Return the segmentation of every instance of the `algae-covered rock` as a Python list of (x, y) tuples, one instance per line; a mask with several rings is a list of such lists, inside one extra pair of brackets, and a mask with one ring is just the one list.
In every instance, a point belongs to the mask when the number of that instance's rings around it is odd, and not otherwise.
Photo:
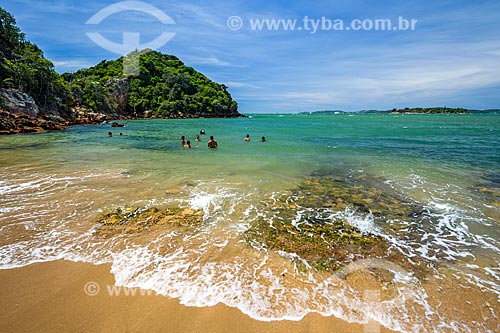
[(196, 210), (189, 208), (169, 208), (161, 210), (155, 207), (146, 208), (132, 207), (121, 207), (101, 213), (98, 217), (96, 221), (99, 225), (96, 230), (95, 234), (101, 236), (108, 236), (120, 233), (136, 233), (141, 232), (162, 226), (181, 228), (195, 228), (202, 225), (204, 214), (203, 210)]
[(479, 191), (486, 199), (494, 204), (500, 202), (500, 189), (496, 188), (481, 187), (480, 186)]
[[(361, 179), (343, 179), (326, 176), (313, 176), (295, 189), (263, 202), (262, 212), (269, 212), (252, 224), (245, 234), (245, 238), (249, 243), (275, 251), (282, 251), (297, 255), (315, 269), (321, 271), (335, 271), (347, 263), (366, 258), (384, 258), (407, 266), (405, 259), (399, 252), (391, 250), (388, 241), (365, 230), (363, 232), (348, 222), (346, 211), (352, 211), (361, 216), (368, 216), (376, 221), (400, 221), (419, 218), (423, 214), (422, 207), (399, 197), (395, 194), (384, 191)], [(298, 269), (305, 269), (301, 263)]]
[(484, 210), (485, 214), (490, 217), (494, 220), (500, 223), (500, 189), (498, 181), (498, 176), (495, 182), (490, 182), (487, 184), (480, 184), (476, 186), (473, 190), (475, 192), (480, 196), (483, 201), (487, 203), (487, 204)]

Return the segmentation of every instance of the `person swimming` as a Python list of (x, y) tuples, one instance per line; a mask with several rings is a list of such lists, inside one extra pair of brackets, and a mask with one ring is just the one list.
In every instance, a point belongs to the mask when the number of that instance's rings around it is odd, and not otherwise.
[(217, 142), (212, 135), (211, 137), (210, 135), (210, 140), (208, 142), (208, 148), (212, 148), (214, 149), (218, 147), (218, 143)]
[(263, 135), (260, 142), (266, 142), (267, 141), (265, 137)]
[(195, 140), (196, 142), (200, 142), (201, 140), (199, 135), (196, 135), (196, 139)]
[(189, 149), (191, 149), (192, 148), (191, 143), (189, 140), (185, 143), (184, 148)]
[(249, 135), (248, 133), (244, 139), (244, 141), (249, 142), (251, 140)]
[(180, 140), (181, 144), (182, 145), (184, 146), (186, 144), (185, 137), (186, 136), (181, 136), (181, 142)]

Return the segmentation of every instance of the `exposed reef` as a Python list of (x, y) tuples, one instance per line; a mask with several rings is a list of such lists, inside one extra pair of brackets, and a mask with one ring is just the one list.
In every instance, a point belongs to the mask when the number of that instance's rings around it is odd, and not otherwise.
[(204, 213), (202, 210), (195, 210), (188, 208), (173, 208), (161, 209), (154, 207), (149, 208), (129, 207), (120, 207), (102, 213), (97, 217), (96, 222), (98, 225), (95, 231), (94, 235), (101, 237), (108, 237), (124, 233), (132, 234), (154, 229), (163, 226), (169, 226), (179, 228), (196, 228), (202, 225)]
[[(399, 251), (392, 249), (388, 241), (372, 231), (378, 226), (396, 221), (420, 219), (424, 213), (422, 206), (393, 194), (385, 192), (369, 184), (370, 180), (360, 178), (344, 179), (327, 176), (313, 176), (295, 189), (263, 202), (263, 214), (245, 233), (246, 240), (255, 247), (261, 247), (274, 251), (282, 251), (291, 255), (296, 261), (299, 269), (306, 270), (311, 268), (321, 271), (335, 271), (356, 260), (371, 258), (382, 258), (407, 268), (414, 267)], [(365, 216), (366, 227), (361, 228), (352, 221), (352, 215)]]

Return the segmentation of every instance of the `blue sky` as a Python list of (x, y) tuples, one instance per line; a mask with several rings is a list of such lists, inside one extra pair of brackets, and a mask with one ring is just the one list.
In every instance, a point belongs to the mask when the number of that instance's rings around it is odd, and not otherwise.
[[(388, 109), (411, 106), (440, 106), (478, 108), (500, 108), (500, 1), (444, 1), (361, 1), (357, 0), (323, 1), (262, 0), (246, 1), (210, 1), (148, 0), (142, 1), (156, 7), (176, 22), (166, 26), (149, 14), (129, 11), (114, 14), (97, 25), (84, 24), (95, 14), (104, 8), (121, 1), (27, 0), (1, 0), (0, 6), (12, 13), (29, 40), (39, 45), (60, 73), (94, 65), (104, 59), (115, 59), (120, 55), (105, 50), (89, 39), (86, 32), (98, 32), (111, 41), (118, 43), (123, 40), (123, 32), (140, 32), (142, 42), (152, 41), (163, 32), (174, 32), (175, 37), (157, 50), (172, 54), (217, 82), (226, 84), (243, 113), (263, 113), (337, 110)], [(415, 31), (311, 31), (301, 30), (255, 31), (250, 28), (250, 19), (297, 19), (299, 27), (306, 16), (312, 19), (344, 20), (346, 26), (354, 19), (389, 19), (397, 23), (399, 17), (418, 20)], [(227, 21), (230, 16), (240, 16), (244, 26), (238, 30), (228, 29)]]

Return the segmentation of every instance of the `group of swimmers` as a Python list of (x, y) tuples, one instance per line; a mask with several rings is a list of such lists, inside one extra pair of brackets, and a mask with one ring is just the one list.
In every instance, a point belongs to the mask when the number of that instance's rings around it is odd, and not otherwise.
[[(208, 148), (214, 149), (218, 147), (218, 143), (217, 142), (214, 138), (214, 136), (210, 136), (210, 138), (207, 144)], [(185, 139), (185, 136), (181, 136), (181, 144), (184, 148), (188, 149), (192, 149), (191, 141)], [(202, 141), (200, 137), (200, 135), (204, 135), (206, 134), (204, 130), (202, 128), (199, 135), (196, 135), (195, 141), (197, 142), (201, 142)], [(250, 142), (251, 141), (250, 136), (248, 133), (243, 140), (246, 142)], [(260, 142), (267, 142), (266, 138), (262, 135)], [(112, 132), (108, 132), (108, 136), (112, 138)], [(121, 136), (124, 134), (120, 133), (118, 134)]]
[[(207, 144), (208, 148), (212, 149), (216, 149), (218, 147), (218, 143), (217, 142), (214, 138), (214, 136), (210, 136), (210, 138)], [(193, 148), (192, 147), (191, 142), (190, 140), (186, 140), (185, 136), (181, 136), (181, 144), (184, 148), (189, 149)], [(205, 132), (202, 128), (199, 135), (196, 135), (195, 141), (197, 142), (201, 142), (200, 135), (205, 135)], [(251, 135), (247, 134), (244, 139), (245, 143), (251, 141), (250, 136)], [(260, 142), (267, 142), (266, 138), (262, 135)]]
[[(185, 136), (182, 136), (181, 139), (181, 144), (184, 148), (189, 149), (191, 149), (192, 148), (191, 141), (185, 139)], [(213, 148), (211, 149), (217, 148), (218, 145), (216, 140), (215, 140), (213, 136), (210, 136), (210, 138), (208, 142), (208, 148)], [(197, 142), (201, 142), (202, 141), (200, 137), (200, 135), (206, 135), (205, 130), (202, 129), (199, 135), (196, 135), (195, 141)]]
[[(245, 142), (249, 142), (251, 141), (250, 136), (248, 133), (244, 139)], [(262, 135), (260, 142), (267, 142), (266, 138), (263, 136)]]

